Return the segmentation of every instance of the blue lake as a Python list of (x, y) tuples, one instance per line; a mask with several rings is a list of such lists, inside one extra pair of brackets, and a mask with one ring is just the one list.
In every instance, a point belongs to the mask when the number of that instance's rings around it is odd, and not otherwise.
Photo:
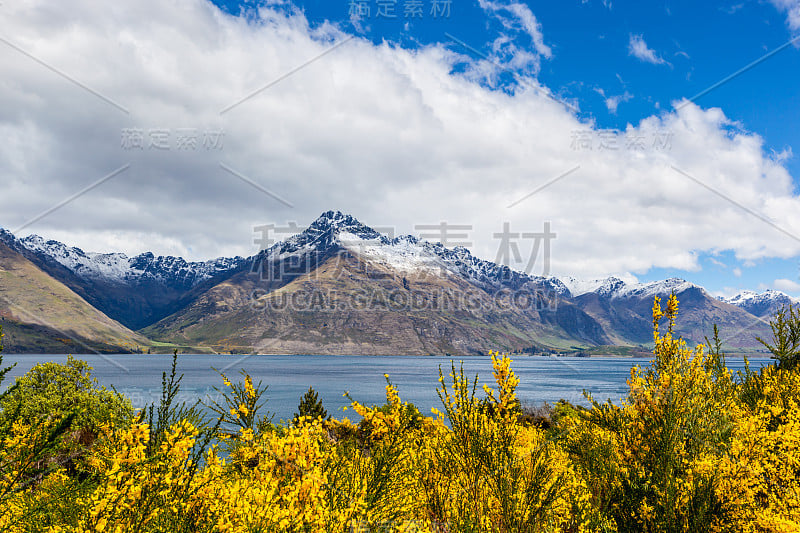
[[(352, 410), (343, 413), (342, 408), (350, 403), (342, 394), (348, 390), (353, 399), (365, 404), (382, 404), (385, 400), (385, 373), (398, 388), (402, 399), (414, 403), (425, 415), (440, 404), (436, 391), (440, 364), (445, 375), (449, 379), (451, 359), (443, 357), (376, 356), (257, 356), (179, 355), (178, 374), (184, 374), (180, 401), (192, 403), (199, 399), (220, 398), (214, 387), (223, 388), (222, 379), (213, 368), (224, 371), (231, 381), (239, 381), (239, 370), (244, 369), (258, 382), (268, 385), (266, 409), (275, 414), (275, 421), (291, 418), (303, 393), (311, 386), (318, 392), (329, 414), (338, 418), (355, 415)], [(584, 389), (598, 401), (619, 400), (626, 392), (631, 367), (649, 365), (648, 359), (524, 357), (515, 357), (512, 367), (520, 379), (517, 395), (523, 403), (538, 404), (564, 399), (577, 404), (588, 404), (583, 394)], [(112, 386), (130, 398), (136, 408), (160, 400), (162, 371), (170, 371), (172, 355), (81, 355), (94, 369), (92, 373), (103, 386)], [(8, 385), (14, 377), (22, 375), (37, 363), (47, 361), (64, 363), (68, 357), (59, 355), (20, 355), (4, 354), (3, 365), (17, 363), (4, 385)], [(463, 360), (464, 372), (471, 377), (479, 374), (479, 395), (481, 383), (493, 384), (491, 361), (487, 356), (454, 360), (457, 369)], [(744, 368), (742, 359), (730, 359), (727, 364), (733, 371)], [(756, 369), (771, 360), (760, 358), (750, 360), (751, 368)]]

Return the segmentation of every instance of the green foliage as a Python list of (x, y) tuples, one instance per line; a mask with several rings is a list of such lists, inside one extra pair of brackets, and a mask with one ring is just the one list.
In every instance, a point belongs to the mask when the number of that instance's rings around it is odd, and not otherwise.
[(91, 377), (91, 368), (87, 362), (69, 356), (65, 364), (50, 362), (38, 364), (23, 376), (17, 379), (16, 386), (0, 399), (4, 419), (7, 413), (16, 412), (19, 419), (27, 423), (45, 419), (56, 419), (64, 415), (74, 414), (73, 426), (77, 429), (84, 429), (95, 432), (103, 424), (127, 424), (133, 415), (130, 400), (115, 392), (98, 385), (97, 380)]
[[(2, 364), (3, 358), (2, 359), (3, 343), (2, 341), (4, 336), (2, 325), (0, 325), (0, 386), (4, 380), (7, 373), (12, 369), (14, 365), (2, 368)], [(7, 393), (5, 392), (0, 394), (0, 398), (4, 397)]]
[(790, 304), (778, 310), (776, 314), (770, 322), (773, 337), (772, 344), (759, 337), (755, 338), (771, 352), (772, 358), (776, 360), (778, 368), (786, 370), (795, 370), (800, 362), (800, 311)]
[[(18, 400), (20, 380), (0, 394), (0, 478), (5, 482), (0, 485), (0, 518), (7, 501), (18, 493), (42, 479), (51, 468), (52, 459), (60, 450), (63, 438), (72, 425), (75, 417), (74, 413), (57, 412), (52, 416), (29, 421), (25, 436), (25, 451), (20, 453), (18, 447), (9, 444), (7, 439), (13, 438), (12, 431), (17, 422), (26, 422), (22, 417), (23, 403)], [(0, 386), (5, 378), (14, 365), (0, 369)], [(2, 339), (4, 335), (0, 324), (0, 354), (3, 349)], [(0, 368), (2, 365), (2, 355), (0, 355)]]
[[(2, 405), (5, 400), (13, 392), (17, 385), (13, 385), (1, 393), (0, 394), (0, 440), (7, 434), (12, 422), (17, 419), (18, 413), (3, 415), (3, 410)], [(4, 335), (2, 329), (2, 325), (0, 325), (0, 388), (6, 376), (16, 364), (6, 367), (2, 367), (3, 358), (2, 355), (3, 347), (2, 340)]]
[(706, 370), (712, 372), (714, 376), (719, 377), (723, 374), (726, 367), (726, 361), (724, 352), (722, 350), (722, 342), (719, 336), (719, 330), (717, 324), (713, 324), (713, 335), (711, 340), (706, 336), (706, 345), (708, 349), (708, 355), (706, 361)]
[(160, 402), (157, 407), (153, 405), (145, 406), (136, 419), (137, 423), (147, 423), (150, 429), (149, 440), (145, 450), (148, 457), (155, 457), (170, 427), (183, 421), (187, 421), (200, 430), (199, 444), (195, 448), (193, 456), (194, 468), (199, 464), (199, 459), (214, 437), (220, 422), (211, 427), (199, 408), (200, 400), (196, 401), (193, 405), (188, 405), (184, 402), (177, 403), (176, 399), (180, 391), (180, 383), (184, 375), (177, 376), (177, 349), (174, 349), (170, 373), (168, 377), (166, 372), (162, 372), (162, 389)]
[(313, 419), (320, 418), (324, 420), (328, 419), (328, 414), (317, 394), (311, 386), (303, 396), (298, 407), (298, 413), (294, 414), (293, 422), (296, 425), (300, 417), (309, 417)]
[(260, 380), (254, 387), (252, 378), (243, 369), (239, 372), (244, 378), (243, 382), (232, 383), (223, 373), (218, 371), (227, 389), (221, 390), (214, 386), (215, 391), (222, 396), (222, 402), (218, 402), (212, 398), (206, 406), (217, 414), (221, 423), (233, 428), (260, 430), (269, 428), (274, 415), (267, 410), (262, 416), (262, 409), (268, 400), (261, 398), (268, 389), (268, 385), (263, 385)]

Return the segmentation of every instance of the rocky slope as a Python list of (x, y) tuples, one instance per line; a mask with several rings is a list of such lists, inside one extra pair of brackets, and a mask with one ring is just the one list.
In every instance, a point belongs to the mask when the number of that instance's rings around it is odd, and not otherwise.
[(149, 252), (130, 258), (122, 254), (94, 254), (35, 236), (19, 239), (0, 229), (0, 240), (110, 317), (155, 339), (210, 347), (222, 351), (286, 353), (480, 353), (493, 349), (562, 350), (605, 345), (645, 347), (652, 343), (651, 309), (654, 297), (676, 293), (681, 301), (680, 333), (691, 342), (703, 342), (716, 322), (729, 349), (751, 350), (759, 347), (753, 337), (769, 335), (766, 318), (789, 299), (782, 292), (744, 293), (727, 300), (711, 297), (703, 288), (678, 278), (646, 283), (628, 283), (615, 277), (593, 280), (531, 276), (476, 257), (463, 247), (449, 248), (407, 236), (390, 239), (342, 212), (332, 211), (324, 213), (304, 231), (250, 258), (225, 258), (193, 263), (174, 257), (157, 257)]
[(733, 297), (721, 299), (730, 304), (738, 307), (758, 317), (769, 317), (782, 307), (790, 305), (798, 305), (800, 301), (793, 298), (780, 291), (768, 290), (762, 293), (757, 293), (753, 291), (743, 291)]
[(112, 317), (131, 329), (140, 329), (182, 308), (196, 295), (242, 268), (248, 262), (243, 258), (220, 258), (204, 262), (188, 262), (181, 258), (166, 256), (155, 256), (151, 253), (145, 253), (131, 258), (119, 253), (108, 254), (86, 253), (80, 249), (34, 235), (17, 240), (11, 233), (0, 229), (0, 241), (24, 256), (44, 271), (70, 288), (102, 312)]
[(128, 329), (97, 310), (67, 287), (51, 277), (21, 255), (0, 242), (0, 315), (5, 336), (3, 342), (7, 352), (55, 353), (120, 352), (140, 351), (149, 345), (149, 341), (143, 336)]
[(253, 260), (254, 269), (238, 273), (204, 293), (186, 308), (143, 331), (154, 338), (213, 344), (222, 350), (276, 353), (428, 354), (476, 354), (499, 348), (511, 350), (606, 343), (608, 339), (595, 321), (569, 301), (558, 297), (566, 288), (558, 281), (532, 277), (474, 257), (464, 248), (450, 249), (406, 236), (390, 240), (352, 218), (339, 212), (326, 212), (303, 232), (264, 251)]
[(751, 314), (749, 310), (712, 296), (701, 287), (681, 279), (675, 278), (653, 282), (630, 284), (612, 277), (602, 280), (582, 281), (569, 278), (562, 280), (580, 308), (599, 322), (615, 344), (634, 344), (649, 345), (652, 341), (652, 309), (654, 296), (662, 297), (662, 305), (673, 291), (680, 301), (680, 314), (677, 332), (691, 343), (704, 343), (706, 336), (712, 336), (714, 323), (718, 326), (721, 338), (728, 349), (760, 349), (760, 345), (755, 340), (756, 336), (769, 337), (769, 328), (765, 320)]

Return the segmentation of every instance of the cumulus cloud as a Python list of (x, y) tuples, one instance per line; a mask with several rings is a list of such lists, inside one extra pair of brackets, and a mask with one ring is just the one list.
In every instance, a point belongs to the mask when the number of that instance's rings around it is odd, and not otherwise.
[[(491, 57), (492, 62), (514, 71), (532, 75), (536, 75), (540, 71), (542, 58), (547, 59), (552, 58), (552, 50), (544, 41), (544, 37), (541, 26), (536, 17), (527, 5), (520, 3), (485, 0), (479, 0), (480, 7), (495, 19), (501, 23), (503, 30), (491, 43), (492, 52)], [(521, 35), (530, 41), (529, 45), (520, 45)], [(488, 81), (494, 81), (493, 77), (487, 76)]]
[[(341, 209), (374, 226), (395, 226), (395, 233), (421, 233), (417, 226), (445, 222), (472, 226), (467, 239), (478, 256), (494, 260), (501, 242), (495, 236), (507, 221), (512, 232), (541, 232), (547, 220), (558, 237), (552, 242), (551, 273), (581, 276), (641, 273), (652, 267), (697, 269), (699, 253), (731, 250), (743, 261), (798, 255), (800, 243), (774, 227), (800, 236), (800, 199), (794, 194), (791, 176), (756, 134), (738, 129), (720, 109), (702, 109), (691, 103), (609, 133), (578, 117), (570, 109), (548, 97), (533, 77), (509, 90), (492, 90), (456, 66), (472, 60), (443, 44), (413, 49), (351, 37), (332, 25), (311, 26), (301, 13), (267, 6), (247, 20), (227, 15), (203, 0), (117, 2), (112, 9), (97, 10), (94, 1), (76, 0), (67, 4), (39, 0), (4, 4), (3, 34), (11, 43), (77, 82), (71, 81), (14, 49), (0, 44), (0, 225), (12, 230), (92, 185), (117, 168), (130, 167), (41, 218), (19, 234), (34, 232), (94, 251), (172, 253), (195, 259), (255, 252), (253, 226), (264, 224), (308, 223), (326, 209)], [(223, 145), (203, 146), (206, 133), (225, 132)], [(533, 243), (529, 239), (518, 244), (524, 269)], [(130, 131), (141, 132), (143, 145), (130, 147)], [(196, 146), (186, 146), (187, 131), (196, 133)], [(751, 213), (770, 218), (772, 226)], [(97, 95), (119, 104), (127, 113)]]
[(796, 32), (796, 31), (800, 30), (800, 0), (771, 0), (771, 3), (780, 11), (786, 14), (787, 19), (786, 22), (789, 29)]
[(488, 0), (479, 0), (479, 4), (482, 9), (495, 15), (500, 21), (506, 29), (525, 32), (530, 38), (533, 46), (536, 52), (546, 58), (552, 57), (552, 49), (544, 43), (544, 38), (541, 26), (537, 19), (528, 6), (524, 4), (511, 2), (505, 3), (499, 1), (495, 2)]
[(642, 35), (637, 35), (631, 34), (629, 38), (629, 45), (628, 50), (630, 55), (644, 62), (655, 64), (668, 64), (667, 61), (658, 55), (655, 50), (649, 48)]
[(800, 283), (787, 279), (776, 279), (773, 283), (774, 289), (789, 293), (800, 293)]
[(620, 95), (606, 96), (604, 91), (598, 90), (599, 94), (603, 95), (605, 104), (608, 110), (612, 114), (616, 114), (620, 103), (626, 102), (632, 99), (633, 95), (627, 91)]

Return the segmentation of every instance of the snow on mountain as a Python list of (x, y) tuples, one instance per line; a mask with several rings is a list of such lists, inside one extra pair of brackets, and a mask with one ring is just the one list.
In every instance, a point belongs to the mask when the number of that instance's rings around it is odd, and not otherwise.
[(657, 295), (667, 295), (673, 292), (679, 293), (691, 288), (702, 288), (688, 281), (678, 278), (671, 278), (659, 281), (639, 283), (627, 283), (619, 278), (613, 277), (601, 279), (583, 280), (572, 277), (559, 278), (574, 297), (589, 293), (596, 293), (607, 298), (622, 298), (631, 297), (648, 298)]
[(304, 231), (272, 246), (264, 252), (264, 259), (271, 261), (285, 260), (291, 257), (324, 252), (335, 246), (340, 246), (367, 261), (385, 266), (402, 273), (449, 273), (466, 278), (481, 286), (496, 288), (518, 288), (530, 282), (540, 285), (546, 285), (548, 289), (559, 294), (565, 294), (569, 291), (560, 280), (527, 275), (504, 266), (477, 258), (464, 247), (447, 248), (441, 244), (422, 241), (410, 235), (390, 239), (352, 217), (337, 211), (325, 212)]
[(800, 300), (795, 299), (780, 291), (772, 290), (768, 290), (762, 293), (758, 293), (750, 290), (745, 290), (729, 298), (719, 297), (719, 299), (733, 305), (741, 308), (757, 316), (762, 316), (769, 315), (773, 313), (782, 306), (789, 305), (800, 304)]
[(601, 279), (585, 280), (576, 278), (569, 276), (559, 278), (553, 278), (555, 279), (559, 279), (567, 288), (572, 296), (575, 297), (596, 291), (605, 280)]
[[(324, 253), (335, 247), (343, 247), (367, 261), (382, 265), (401, 273), (427, 272), (440, 274), (444, 272), (463, 277), (488, 289), (513, 288), (534, 284), (562, 296), (575, 297), (590, 293), (596, 293), (606, 298), (650, 297), (701, 287), (680, 278), (641, 283), (628, 283), (617, 277), (586, 280), (570, 277), (549, 277), (533, 276), (475, 257), (464, 247), (448, 248), (439, 243), (433, 243), (408, 235), (390, 239), (352, 217), (339, 211), (326, 211), (302, 232), (277, 243), (255, 256), (267, 261), (282, 261), (315, 253)], [(91, 253), (34, 235), (18, 239), (0, 227), (0, 240), (17, 247), (21, 246), (36, 254), (51, 258), (81, 277), (129, 283), (144, 279), (153, 279), (178, 287), (190, 288), (217, 275), (239, 268), (257, 258), (219, 258), (202, 262), (189, 262), (179, 257), (157, 256), (149, 252), (132, 257), (119, 253)], [(744, 291), (730, 298), (718, 298), (760, 316), (772, 312), (781, 305), (800, 302), (779, 291), (770, 290), (760, 294), (752, 291)]]
[(370, 262), (386, 266), (401, 273), (413, 273), (424, 272), (433, 273), (447, 268), (447, 263), (439, 256), (431, 253), (424, 243), (419, 243), (415, 238), (408, 236), (400, 237), (391, 241), (378, 239), (363, 238), (359, 235), (348, 232), (338, 234), (338, 239), (342, 246), (364, 259)]
[(88, 253), (76, 247), (69, 247), (57, 241), (46, 240), (36, 235), (31, 235), (17, 241), (21, 246), (36, 254), (49, 257), (83, 278), (97, 278), (120, 283), (127, 283), (143, 279), (152, 279), (163, 282), (174, 283), (189, 288), (220, 273), (236, 268), (245, 260), (241, 257), (231, 258), (220, 258), (203, 262), (189, 262), (179, 257), (165, 256), (155, 256), (150, 252), (131, 257), (118, 253)]
[(745, 290), (729, 298), (720, 297), (720, 299), (734, 305), (741, 306), (750, 304), (756, 302), (784, 302), (797, 301), (783, 292), (775, 290), (767, 290), (763, 293), (759, 293), (749, 290)]
[(570, 294), (574, 297), (589, 293), (597, 293), (604, 296), (614, 296), (621, 288), (625, 287), (625, 282), (619, 278), (613, 277), (600, 279), (584, 280), (572, 277), (559, 278), (569, 290)]
[(669, 278), (665, 280), (627, 285), (621, 288), (615, 295), (621, 297), (652, 297), (658, 295), (667, 295), (673, 292), (677, 294), (689, 289), (696, 288), (703, 290), (702, 288), (688, 281), (678, 278)]

